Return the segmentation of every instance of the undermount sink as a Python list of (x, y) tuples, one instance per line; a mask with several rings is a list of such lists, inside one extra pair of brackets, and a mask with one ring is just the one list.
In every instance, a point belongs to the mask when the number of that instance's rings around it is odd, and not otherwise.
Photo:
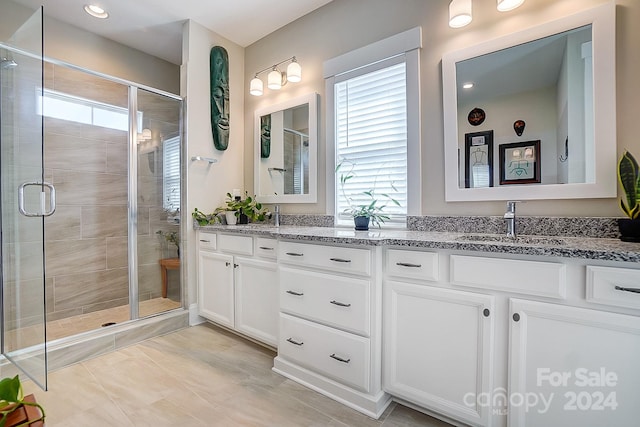
[(541, 236), (518, 236), (514, 238), (512, 237), (497, 235), (488, 235), (481, 234), (477, 235), (463, 235), (456, 238), (457, 241), (472, 242), (493, 242), (510, 243), (531, 244), (554, 245), (565, 245), (566, 241), (560, 238)]

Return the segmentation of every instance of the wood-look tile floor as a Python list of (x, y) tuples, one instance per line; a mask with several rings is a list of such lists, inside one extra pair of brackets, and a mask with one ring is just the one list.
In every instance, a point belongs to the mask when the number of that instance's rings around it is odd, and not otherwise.
[(46, 409), (46, 427), (177, 426), (275, 426), (279, 427), (318, 426), (408, 427), (413, 426), (445, 427), (449, 425), (393, 402), (379, 420), (374, 420), (271, 371), (274, 356), (273, 352), (213, 326), (200, 325), (152, 339), (54, 372), (49, 374), (49, 391), (44, 392), (28, 380), (24, 384), (25, 394), (33, 393)]

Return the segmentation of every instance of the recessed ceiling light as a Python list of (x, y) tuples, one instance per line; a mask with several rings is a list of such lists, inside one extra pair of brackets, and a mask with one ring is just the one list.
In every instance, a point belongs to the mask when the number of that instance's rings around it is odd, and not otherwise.
[(105, 10), (100, 7), (96, 5), (84, 5), (84, 8), (85, 12), (94, 17), (101, 19), (105, 19), (109, 17), (109, 15)]
[(473, 87), (474, 85), (473, 83), (469, 82), (470, 83), (466, 83), (461, 86), (465, 89), (469, 89)]

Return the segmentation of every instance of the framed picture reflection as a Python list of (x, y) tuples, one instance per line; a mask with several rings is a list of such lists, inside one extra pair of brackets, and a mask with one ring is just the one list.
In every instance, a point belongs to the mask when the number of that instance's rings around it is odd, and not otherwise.
[(465, 134), (465, 188), (470, 188), (493, 187), (493, 130), (488, 131), (469, 133)]

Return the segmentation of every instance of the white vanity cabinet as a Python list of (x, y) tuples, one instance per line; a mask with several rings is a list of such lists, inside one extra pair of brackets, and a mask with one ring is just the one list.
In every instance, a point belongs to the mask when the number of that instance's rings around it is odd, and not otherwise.
[(570, 426), (635, 425), (640, 416), (636, 390), (640, 384), (640, 300), (637, 296), (640, 280), (640, 270), (636, 264), (611, 263), (578, 259), (424, 250), (392, 249), (385, 250), (383, 331), (384, 389), (395, 397), (413, 404), (438, 417), (475, 426)]
[(381, 250), (377, 247), (367, 248), (280, 241), (278, 251), (280, 292), (280, 332), (277, 357), (274, 362), (275, 371), (316, 390), (372, 417), (378, 418), (390, 402), (389, 396), (381, 390), (381, 290), (380, 277), (376, 270), (380, 265), (379, 261)]
[(385, 254), (384, 311), (383, 384), (386, 391), (399, 398), (449, 418), (465, 422), (470, 425), (490, 425), (491, 409), (475, 404), (475, 396), (488, 393), (492, 390), (494, 318), (494, 297), (482, 294), (434, 287), (439, 277), (439, 253), (389, 249)]
[[(198, 239), (199, 243), (198, 264), (198, 309), (201, 316), (211, 321), (241, 333), (251, 338), (274, 347), (277, 345), (278, 327), (278, 287), (276, 258), (277, 254), (277, 239), (219, 233), (207, 233), (200, 231)], [(211, 241), (217, 242), (212, 246)]]
[(638, 388), (640, 384), (640, 369), (638, 365), (640, 354), (640, 318), (628, 315), (562, 305), (516, 299), (510, 299), (509, 389), (511, 396), (524, 397), (523, 401), (513, 399), (508, 414), (508, 425), (538, 427), (553, 426), (575, 426), (588, 427), (637, 425), (640, 418), (640, 409), (638, 403)]

